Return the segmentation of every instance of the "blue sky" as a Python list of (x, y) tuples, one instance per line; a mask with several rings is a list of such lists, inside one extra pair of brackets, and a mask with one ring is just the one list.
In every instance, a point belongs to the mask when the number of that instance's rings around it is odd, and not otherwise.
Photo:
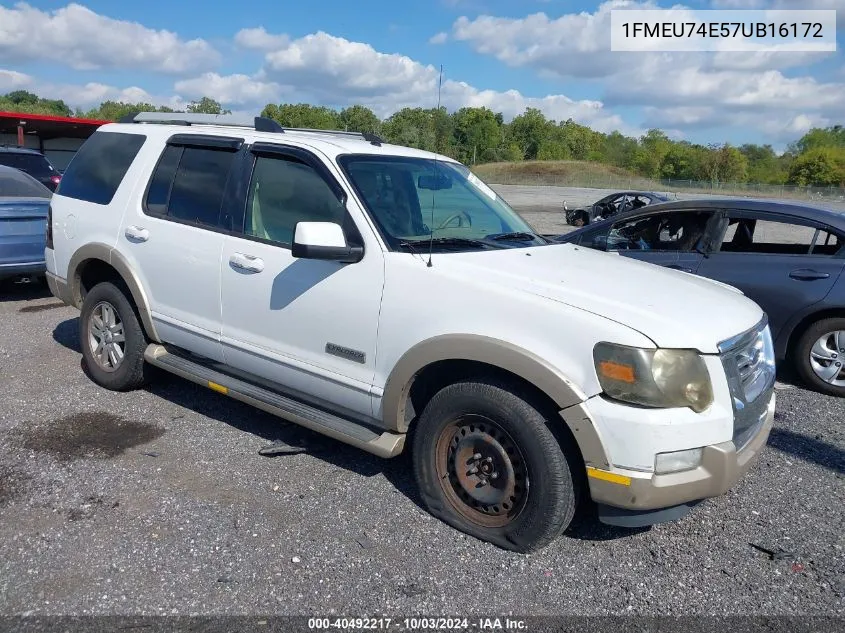
[[(236, 111), (255, 113), (268, 102), (308, 101), (338, 107), (363, 102), (383, 117), (404, 106), (432, 107), (436, 102), (437, 67), (444, 65), (443, 104), (452, 109), (466, 105), (487, 106), (509, 119), (530, 107), (538, 107), (555, 120), (571, 118), (601, 130), (637, 135), (658, 126), (676, 136), (699, 142), (768, 142), (780, 149), (811, 127), (845, 123), (845, 70), (841, 53), (622, 53), (609, 51), (609, 17), (611, 8), (667, 8), (675, 4), (661, 0), (566, 1), (562, 0), (430, 0), (426, 2), (373, 0), (307, 2), (244, 0), (236, 5), (193, 0), (122, 3), (92, 0), (76, 3), (63, 1), (0, 2), (0, 92), (22, 88), (85, 108), (106, 99), (143, 100), (178, 106), (206, 94)], [(681, 4), (693, 8), (836, 8), (841, 32), (845, 26), (845, 0), (687, 0)]]

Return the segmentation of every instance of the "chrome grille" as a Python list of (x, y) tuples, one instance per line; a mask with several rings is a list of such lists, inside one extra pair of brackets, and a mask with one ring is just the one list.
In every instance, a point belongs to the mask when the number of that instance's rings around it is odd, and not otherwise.
[(719, 348), (733, 402), (734, 418), (733, 442), (740, 451), (755, 434), (757, 430), (764, 422), (774, 386), (776, 372), (773, 342), (766, 318), (750, 330), (720, 344)]

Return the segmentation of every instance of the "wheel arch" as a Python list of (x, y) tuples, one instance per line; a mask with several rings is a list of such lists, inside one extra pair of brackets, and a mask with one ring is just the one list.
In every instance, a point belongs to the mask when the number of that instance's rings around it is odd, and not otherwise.
[[(426, 402), (441, 388), (458, 380), (484, 375), (504, 378), (517, 384), (555, 419), (559, 416), (561, 424), (553, 426), (553, 432), (569, 436), (584, 463), (589, 465), (606, 466), (609, 462), (598, 430), (583, 406), (587, 396), (562, 373), (535, 354), (508, 342), (486, 336), (466, 334), (452, 334), (435, 337), (419, 343), (406, 352), (399, 360), (388, 378), (382, 400), (383, 422), (388, 429), (407, 433)], [(415, 388), (422, 384), (428, 393), (415, 393)]]
[(779, 345), (776, 345), (776, 351), (778, 356), (785, 359), (793, 357), (795, 348), (803, 333), (816, 322), (828, 318), (845, 318), (845, 307), (828, 307), (816, 310), (802, 317), (787, 331), (782, 334), (779, 338)]
[(383, 419), (386, 427), (402, 432), (407, 432), (414, 414), (411, 392), (416, 381), (427, 372), (437, 368), (445, 368), (445, 362), (466, 370), (473, 368), (488, 368), (495, 372), (513, 375), (540, 391), (560, 410), (581, 403), (585, 398), (584, 394), (565, 376), (540, 357), (511, 343), (487, 336), (467, 334), (448, 334), (425, 340), (412, 347), (398, 361), (391, 372), (386, 383), (382, 400)]
[(92, 283), (109, 280), (119, 280), (125, 285), (136, 308), (143, 327), (148, 337), (155, 342), (160, 342), (151, 315), (148, 298), (138, 278), (124, 257), (112, 247), (102, 243), (90, 243), (79, 248), (70, 259), (67, 279), (71, 302), (75, 307), (80, 308), (86, 292)]

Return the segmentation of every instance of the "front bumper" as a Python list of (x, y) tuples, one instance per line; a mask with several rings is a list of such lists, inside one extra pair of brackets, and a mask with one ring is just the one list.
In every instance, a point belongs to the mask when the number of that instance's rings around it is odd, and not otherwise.
[(762, 422), (740, 450), (730, 441), (704, 447), (701, 464), (694, 469), (668, 474), (648, 474), (611, 468), (603, 469), (588, 465), (587, 472), (591, 497), (598, 503), (629, 510), (641, 510), (645, 511), (673, 507), (724, 494), (748, 471), (767, 442), (773, 423), (776, 397), (772, 393)]

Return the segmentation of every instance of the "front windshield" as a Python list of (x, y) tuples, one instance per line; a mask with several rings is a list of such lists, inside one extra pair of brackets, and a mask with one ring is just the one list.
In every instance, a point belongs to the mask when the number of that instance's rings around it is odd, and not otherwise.
[(501, 248), (549, 244), (499, 196), (466, 167), (458, 163), (430, 159), (392, 156), (349, 155), (340, 157), (339, 161), (391, 249), (404, 249), (427, 246), (433, 236), (435, 249), (468, 250), (475, 248)]

